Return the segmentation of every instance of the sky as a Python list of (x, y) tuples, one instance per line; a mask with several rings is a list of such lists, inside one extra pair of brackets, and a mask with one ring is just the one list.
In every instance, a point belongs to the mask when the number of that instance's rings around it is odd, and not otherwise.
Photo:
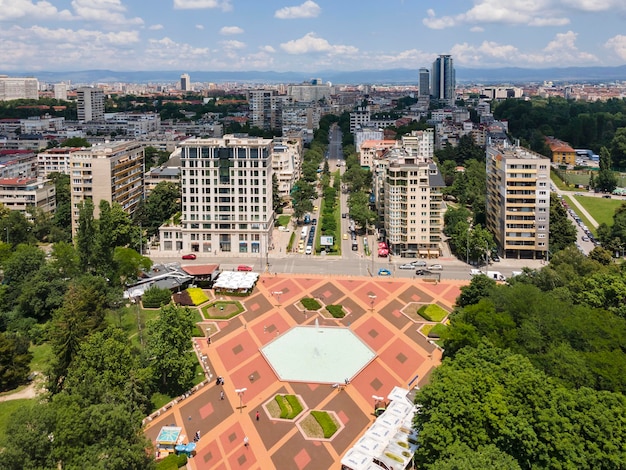
[(488, 68), (509, 67), (539, 68), (577, 66), (612, 66), (626, 64), (626, 0), (131, 0), (0, 0), (0, 73), (103, 69), (122, 71), (176, 70), (181, 71), (255, 71), (300, 72), (345, 71), (429, 67), (438, 54), (452, 54), (455, 67)]

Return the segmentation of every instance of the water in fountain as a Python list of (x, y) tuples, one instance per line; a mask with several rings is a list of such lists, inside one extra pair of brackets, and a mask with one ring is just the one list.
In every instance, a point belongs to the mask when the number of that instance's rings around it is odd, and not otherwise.
[(316, 357), (320, 357), (320, 352), (318, 348), (316, 347), (314, 347), (313, 354)]
[(320, 332), (319, 331), (319, 322), (317, 317), (315, 320), (315, 325), (316, 331)]

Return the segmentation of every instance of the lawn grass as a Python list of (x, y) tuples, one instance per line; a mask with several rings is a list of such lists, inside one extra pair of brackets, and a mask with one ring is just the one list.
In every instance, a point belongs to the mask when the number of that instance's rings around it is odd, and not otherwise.
[(420, 330), (422, 334), (426, 335), (424, 336), (429, 336), (429, 334), (435, 325), (436, 324), (424, 324)]
[(551, 170), (550, 174), (551, 176), (551, 180), (555, 185), (557, 188), (563, 191), (568, 191), (572, 189), (572, 188), (565, 183), (555, 172)]
[(320, 303), (315, 299), (308, 297), (306, 297), (301, 299), (301, 303), (304, 308), (308, 310), (319, 310), (321, 307)]
[(244, 310), (243, 306), (237, 301), (215, 301), (203, 307), (202, 312), (205, 318), (210, 319), (229, 319), (243, 312)]
[(323, 432), (323, 437), (327, 439), (334, 435), (337, 430), (337, 425), (331, 416), (327, 412), (323, 411), (315, 411), (315, 410), (310, 413), (315, 419), (321, 427)]
[(30, 364), (30, 371), (37, 371), (41, 372), (45, 371), (50, 364), (50, 362), (54, 356), (53, 355), (52, 346), (48, 342), (38, 345), (31, 345), (29, 349), (30, 352), (34, 354)]
[(446, 331), (448, 327), (446, 325), (442, 324), (436, 324), (431, 330), (428, 335), (429, 337), (436, 338), (440, 338), (445, 331)]
[(587, 226), (594, 236), (597, 234), (596, 228), (587, 217), (578, 210), (576, 205), (572, 202), (572, 197), (565, 195), (564, 194), (563, 198), (567, 203), (571, 209), (573, 209), (575, 213), (579, 216), (585, 225)]
[(291, 216), (289, 215), (280, 215), (278, 218), (278, 225), (280, 226), (287, 227), (291, 219)]
[(35, 399), (19, 399), (17, 400), (11, 400), (3, 402), (0, 402), (0, 442), (4, 441), (6, 437), (6, 430), (7, 426), (11, 419), (11, 415), (18, 409), (27, 405), (35, 402)]
[(623, 202), (622, 200), (601, 198), (597, 197), (581, 196), (576, 197), (578, 201), (590, 214), (599, 224), (604, 223), (611, 227), (613, 223), (613, 217), (615, 210), (621, 206)]

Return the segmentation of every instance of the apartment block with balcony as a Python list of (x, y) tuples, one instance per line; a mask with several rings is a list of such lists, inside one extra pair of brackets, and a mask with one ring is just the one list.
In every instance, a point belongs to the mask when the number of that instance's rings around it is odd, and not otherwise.
[(181, 143), (181, 172), (182, 212), (180, 224), (167, 223), (160, 227), (158, 252), (165, 256), (181, 253), (195, 253), (201, 256), (234, 254), (266, 257), (272, 242), (272, 232), (274, 221), (274, 213), (272, 203), (272, 163), (271, 154), (272, 140), (231, 134), (220, 138), (201, 139), (197, 138), (189, 139)]
[(57, 148), (51, 148), (37, 154), (37, 173), (39, 177), (47, 177), (52, 173), (70, 174), (70, 155), (74, 152), (81, 150), (79, 147), (61, 147)]
[(544, 156), (522, 147), (503, 143), (488, 146), (486, 152), (487, 191), (486, 196), (486, 226), (493, 234), (501, 255), (507, 258), (528, 259), (544, 259), (549, 249), (550, 183), (550, 160)]
[(385, 171), (382, 199), (384, 210), (384, 226), (386, 238), (392, 254), (410, 258), (438, 258), (441, 254), (441, 247), (443, 227), (443, 196), (442, 189), (445, 184), (436, 164), (430, 161), (410, 156), (407, 151), (403, 150), (404, 155), (399, 155), (399, 149), (393, 149), (396, 155), (388, 161)]
[(21, 177), (17, 178), (0, 178), (0, 201), (7, 209), (20, 212), (24, 214), (28, 219), (30, 216), (28, 210), (32, 208), (39, 208), (45, 213), (53, 213), (56, 209), (56, 195), (54, 183), (50, 180), (27, 177)]
[(301, 138), (278, 138), (274, 140), (272, 147), (271, 160), (272, 170), (277, 179), (279, 196), (284, 200), (289, 200), (295, 181), (300, 177), (303, 147)]
[(132, 215), (138, 207), (144, 192), (144, 150), (142, 145), (135, 141), (122, 141), (100, 144), (70, 153), (70, 181), (72, 212), (72, 229), (74, 233), (78, 225), (79, 209), (80, 203), (88, 199), (92, 200), (95, 208), (94, 217), (98, 218), (100, 201), (105, 200), (111, 204), (119, 203), (126, 212)]

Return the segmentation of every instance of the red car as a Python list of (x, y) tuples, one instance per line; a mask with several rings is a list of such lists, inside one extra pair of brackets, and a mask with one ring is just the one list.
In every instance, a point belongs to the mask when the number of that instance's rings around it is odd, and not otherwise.
[(183, 261), (184, 260), (194, 260), (196, 259), (196, 255), (194, 254), (186, 254), (182, 256)]
[(239, 271), (244, 271), (249, 272), (247, 271), (252, 271), (252, 267), (247, 265), (239, 265), (237, 269)]

